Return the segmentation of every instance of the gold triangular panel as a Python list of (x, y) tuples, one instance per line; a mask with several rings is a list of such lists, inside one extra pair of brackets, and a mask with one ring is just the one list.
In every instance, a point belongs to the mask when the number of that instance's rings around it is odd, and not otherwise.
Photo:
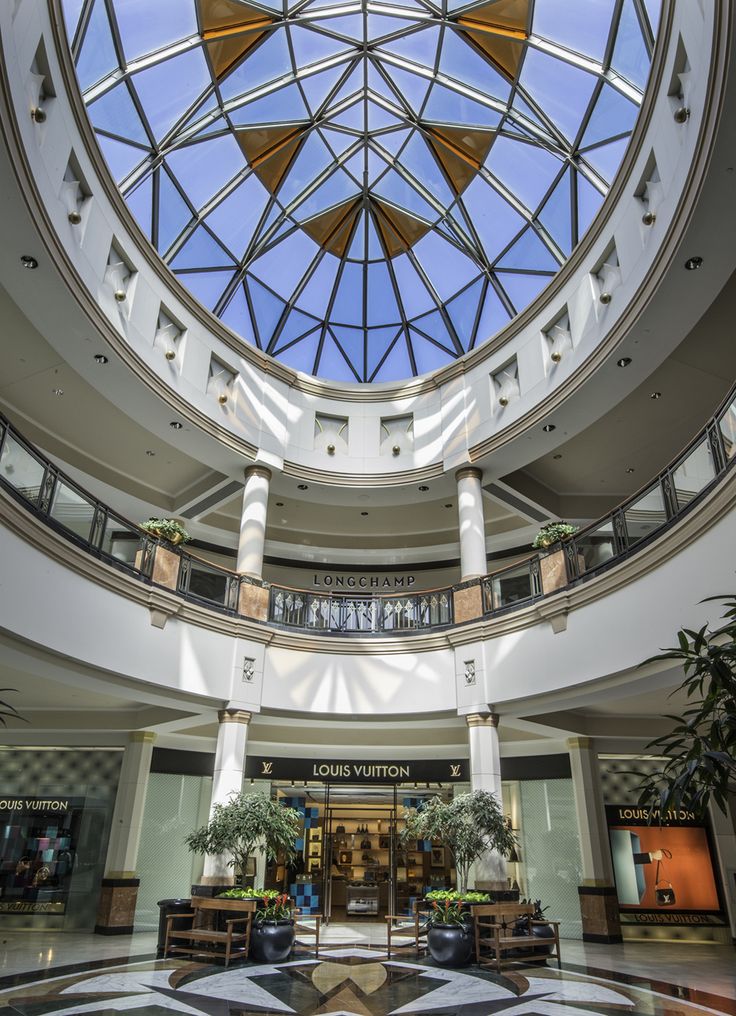
[(258, 177), (271, 194), (275, 193), (299, 150), (302, 138), (308, 125), (292, 125), (269, 126), (241, 129), (236, 132), (236, 137), (246, 159)]
[(219, 82), (231, 71), (264, 35), (275, 19), (248, 5), (231, 0), (198, 0), (198, 5), (203, 39), (206, 43), (215, 78)]
[(468, 185), (484, 162), (495, 136), (494, 132), (469, 128), (442, 126), (427, 126), (427, 140), (443, 168), (456, 193), (460, 194)]
[(515, 79), (518, 72), (524, 50), (524, 42), (504, 35), (499, 35), (492, 29), (487, 29), (482, 25), (473, 22), (468, 18), (461, 18), (458, 23), (464, 30), (465, 34), (507, 78)]
[(389, 257), (393, 258), (413, 247), (431, 228), (428, 224), (403, 211), (374, 198), (372, 202), (375, 222)]
[(461, 22), (466, 18), (471, 21), (479, 22), (489, 27), (493, 28), (526, 38), (528, 29), (530, 0), (494, 0), (469, 11), (461, 18)]
[(353, 198), (311, 218), (302, 224), (304, 231), (321, 247), (340, 258), (345, 256), (352, 234), (354, 224), (361, 207), (361, 198)]

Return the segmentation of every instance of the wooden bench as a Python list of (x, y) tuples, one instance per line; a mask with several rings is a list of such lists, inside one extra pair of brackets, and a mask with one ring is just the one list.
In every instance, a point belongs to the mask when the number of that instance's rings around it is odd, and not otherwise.
[[(498, 972), (504, 963), (526, 962), (550, 956), (556, 959), (559, 968), (561, 964), (559, 934), (559, 922), (533, 919), (535, 909), (534, 905), (509, 902), (493, 904), (479, 904), (472, 907), (474, 921), (476, 962), (480, 965), (493, 965)], [(553, 929), (553, 937), (539, 939), (532, 934), (533, 926), (547, 926)], [(524, 935), (514, 934), (516, 923), (521, 918), (525, 920), (528, 932)]]
[[(302, 914), (300, 908), (292, 907), (292, 916), (294, 920), (295, 939), (297, 935), (315, 936), (315, 956), (319, 957), (319, 949), (320, 931), (322, 918), (322, 914)], [(314, 925), (303, 923), (312, 920), (316, 921)]]
[(426, 939), (430, 911), (416, 901), (413, 906), (413, 913), (409, 915), (386, 915), (385, 919), (387, 923), (387, 955), (389, 959), (393, 953), (401, 949), (412, 948), (417, 957), (427, 948)]
[[(260, 900), (240, 900), (203, 897), (191, 897), (191, 912), (170, 914), (167, 918), (164, 958), (171, 953), (185, 953), (189, 955), (205, 955), (209, 957), (224, 957), (226, 968), (233, 955), (247, 957), (249, 952), (253, 916)], [(192, 917), (192, 928), (185, 930), (172, 930), (172, 921), (187, 917)], [(234, 915), (224, 918), (225, 930), (220, 930), (215, 927), (218, 915), (223, 913)]]

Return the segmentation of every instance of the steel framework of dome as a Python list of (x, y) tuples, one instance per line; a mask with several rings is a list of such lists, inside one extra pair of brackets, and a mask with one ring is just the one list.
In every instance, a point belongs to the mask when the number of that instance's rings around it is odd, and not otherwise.
[(166, 263), (199, 300), (248, 341), (296, 369), (337, 381), (397, 381), (450, 363), (497, 332), (550, 281), (589, 225), (610, 187), (637, 117), (647, 79), (658, 21), (658, 0), (491, 0), (465, 5), (429, 0), (270, 0), (156, 0), (63, 0), (67, 29), (88, 114), (112, 173), (136, 218)]

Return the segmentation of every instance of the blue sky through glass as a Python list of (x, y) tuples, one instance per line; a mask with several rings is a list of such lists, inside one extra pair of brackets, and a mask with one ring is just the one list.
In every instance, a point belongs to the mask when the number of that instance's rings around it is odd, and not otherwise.
[(636, 120), (650, 65), (660, 6), (655, 0), (502, 0), (438, 5), (432, 0), (347, 0), (338, 6), (327, 0), (159, 0), (63, 0), (65, 19), (80, 82), (103, 153), (137, 221), (183, 284), (245, 339), (298, 370), (343, 382), (393, 381), (434, 370), (489, 339), (546, 286), (590, 224), (609, 189)]

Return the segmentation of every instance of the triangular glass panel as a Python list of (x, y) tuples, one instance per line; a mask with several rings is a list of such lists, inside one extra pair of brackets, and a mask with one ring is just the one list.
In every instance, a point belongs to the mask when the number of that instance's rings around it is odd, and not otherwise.
[(335, 106), (344, 100), (357, 94), (362, 94), (364, 86), (364, 72), (361, 60), (351, 72), (344, 83), (336, 94), (330, 106)]
[(604, 200), (604, 195), (592, 185), (582, 172), (577, 172), (578, 228), (580, 238), (585, 233), (599, 210)]
[(293, 308), (289, 313), (279, 335), (274, 351), (274, 355), (278, 355), (281, 349), (298, 339), (303, 337), (320, 324), (318, 320)]
[(405, 253), (392, 260), (392, 269), (396, 277), (405, 315), (408, 319), (435, 308), (436, 303), (410, 259)]
[(397, 325), (401, 324), (401, 314), (398, 307), (388, 267), (384, 261), (368, 264), (367, 319), (368, 326), (381, 326), (393, 324)]
[(303, 231), (297, 230), (282, 243), (277, 243), (251, 264), (251, 271), (267, 284), (279, 295), (288, 300), (302, 279), (304, 274), (320, 250), (313, 240)]
[(166, 162), (192, 204), (198, 208), (202, 207), (231, 180), (246, 167), (241, 148), (231, 133), (223, 137), (208, 139), (171, 151), (166, 158)]
[(327, 128), (323, 128), (321, 132), (336, 156), (340, 156), (345, 151), (356, 143), (356, 136)]
[(253, 91), (267, 82), (273, 81), (292, 71), (292, 66), (285, 31), (273, 31), (258, 46), (253, 48), (244, 61), (221, 82), (220, 91), (225, 102)]
[(364, 357), (365, 341), (367, 333), (361, 328), (350, 328), (338, 326), (334, 326), (331, 330), (346, 357), (353, 366), (359, 379), (364, 379)]
[(465, 40), (460, 34), (446, 29), (443, 38), (439, 70), (465, 85), (470, 85), (479, 90), (482, 95), (495, 98), (505, 103), (508, 99), (511, 89), (509, 82), (483, 57), (478, 54)]
[(169, 176), (162, 167), (159, 171), (159, 199), (158, 222), (158, 235), (157, 248), (161, 254), (165, 253), (192, 219), (194, 215)]
[(175, 273), (184, 286), (209, 310), (213, 310), (233, 276), (232, 270), (218, 270), (209, 272), (192, 272), (188, 271)]
[(309, 280), (297, 299), (297, 304), (301, 309), (322, 319), (326, 314), (337, 272), (340, 263), (337, 257), (327, 253), (322, 258)]
[(126, 203), (146, 235), (150, 239), (152, 235), (152, 207), (153, 177), (149, 173), (133, 190), (125, 195)]
[(576, 137), (597, 81), (596, 77), (579, 67), (574, 66), (539, 50), (528, 47), (520, 75), (520, 82), (562, 133), (571, 141)]
[(522, 310), (548, 285), (551, 275), (522, 274), (499, 272), (497, 276), (500, 283), (510, 299), (517, 312)]
[(181, 41), (197, 35), (198, 31), (195, 9), (193, 5), (176, 0), (156, 0), (156, 17), (145, 17), (142, 8), (148, 9), (147, 4), (135, 3), (119, 3), (114, 6), (118, 30), (127, 62), (131, 62), (147, 54), (152, 54)]
[(391, 203), (406, 209), (410, 212), (430, 222), (437, 218), (437, 213), (404, 178), (394, 170), (390, 170), (378, 183), (375, 190), (376, 194), (387, 199)]
[(625, 137), (614, 142), (587, 150), (582, 156), (610, 185), (620, 165), (629, 142), (629, 137)]
[(87, 25), (76, 66), (81, 91), (85, 91), (119, 66), (107, 11), (104, 0), (95, 0)]
[[(392, 65), (387, 62), (382, 65), (396, 87), (400, 98), (406, 102), (415, 114), (419, 115), (428, 92), (431, 81), (426, 78), (406, 71), (401, 68)], [(398, 97), (394, 99), (395, 103), (399, 101)]]
[(317, 369), (319, 376), (333, 381), (358, 383), (358, 378), (328, 331), (325, 337)]
[(89, 105), (87, 110), (92, 126), (148, 146), (150, 142), (129, 92), (126, 82), (122, 82)]
[(481, 345), (500, 331), (508, 322), (511, 316), (493, 286), (489, 284), (486, 289), (486, 293), (480, 319), (478, 325), (475, 340), (472, 344), (471, 349)]
[(332, 38), (319, 32), (300, 25), (290, 25), (289, 30), (294, 51), (294, 59), (297, 67), (305, 67), (341, 53), (349, 52), (351, 48), (350, 44), (344, 41)]
[(412, 324), (414, 328), (418, 329), (426, 335), (440, 343), (450, 352), (454, 349), (454, 344), (446, 323), (439, 311), (435, 310), (428, 314), (413, 320)]
[(107, 137), (101, 134), (97, 134), (97, 140), (114, 180), (119, 184), (142, 162), (150, 159), (150, 153), (141, 149)]
[(337, 292), (331, 316), (333, 322), (350, 325), (363, 325), (364, 265), (349, 262), (345, 262), (341, 276), (337, 286)]
[(487, 129), (497, 128), (501, 118), (500, 113), (472, 99), (435, 82), (433, 85), (423, 113), (423, 119), (442, 123), (457, 124), (465, 124)]
[(418, 375), (422, 375), (433, 371), (454, 361), (455, 356), (451, 353), (429, 341), (412, 328), (410, 328), (410, 336)]
[(311, 132), (301, 146), (296, 158), (289, 167), (279, 189), (279, 199), (284, 206), (289, 206), (294, 199), (307, 188), (326, 170), (335, 163), (333, 156), (317, 132)]
[(298, 86), (294, 83), (290, 83), (268, 95), (242, 106), (238, 107), (230, 112), (230, 118), (235, 126), (243, 126), (259, 124), (271, 124), (292, 122), (296, 124), (308, 118), (308, 111)]
[(401, 331), (394, 327), (391, 328), (372, 328), (367, 332), (367, 376), (366, 380), (370, 380), (372, 375), (387, 352), (392, 342)]
[(573, 242), (572, 229), (571, 192), (571, 171), (568, 167), (545, 204), (539, 215), (539, 220), (565, 255), (569, 255), (571, 251)]
[(204, 226), (199, 225), (178, 252), (171, 263), (172, 269), (218, 268), (223, 267), (233, 263), (225, 251)]
[[(433, 67), (435, 63), (440, 31), (439, 26), (429, 25), (421, 28), (417, 31), (390, 42), (383, 43), (382, 48), (390, 53), (407, 58), (421, 67)], [(379, 50), (377, 55), (381, 56)]]
[(75, 36), (84, 0), (62, 0), (62, 7), (67, 37), (71, 43)]
[(369, 14), (367, 18), (368, 30), (368, 39), (373, 43), (387, 36), (390, 36), (402, 31), (417, 27), (417, 20), (400, 18), (377, 14)]
[(414, 246), (414, 252), (435, 291), (443, 301), (448, 300), (473, 279), (478, 271), (478, 265), (465, 253), (446, 241), (434, 231), (430, 231)]
[(375, 382), (399, 381), (412, 376), (413, 370), (406, 343), (405, 337), (401, 334), (383, 362), (371, 378)]
[(283, 301), (249, 274), (245, 277), (249, 296), (255, 318), (256, 330), (261, 344), (264, 349), (268, 347), (285, 305)]
[(635, 8), (633, 0), (624, 0), (612, 60), (612, 67), (626, 79), (643, 91), (649, 74), (650, 61)]
[(293, 369), (310, 375), (314, 373), (315, 367), (315, 362), (320, 341), (321, 329), (317, 329), (309, 335), (300, 340), (279, 354), (280, 361)]
[(382, 134), (374, 139), (377, 144), (388, 152), (390, 156), (396, 156), (410, 134), (410, 129), (399, 129), (388, 133)]
[(364, 19), (362, 14), (349, 14), (331, 18), (327, 20), (318, 22), (332, 33), (344, 36), (354, 41), (362, 43), (364, 39)]
[(357, 101), (339, 115), (332, 118), (333, 123), (353, 129), (353, 130), (363, 132), (366, 128), (365, 124), (364, 105), (362, 101)]
[(340, 169), (335, 172), (295, 210), (294, 215), (301, 222), (358, 194), (359, 186), (347, 173)]
[(313, 116), (339, 80), (344, 71), (344, 66), (340, 65), (328, 69), (319, 73), (302, 78), (300, 82)]
[(242, 284), (237, 288), (226, 308), (220, 314), (220, 319), (237, 334), (250, 344), (259, 347), (255, 334), (247, 302)]
[(251, 175), (224, 199), (216, 207), (207, 217), (206, 222), (223, 243), (235, 256), (239, 260), (243, 255), (269, 199), (269, 194), (255, 175)]
[(368, 131), (373, 132), (387, 127), (398, 126), (401, 122), (398, 118), (373, 101), (369, 101), (367, 105)]
[(472, 344), (480, 300), (483, 294), (484, 280), (482, 276), (452, 300), (446, 306), (459, 340), (466, 351), (470, 348)]
[(638, 109), (636, 105), (611, 86), (604, 84), (591, 115), (579, 148), (585, 148), (620, 134), (628, 133), (632, 130), (638, 114)]

